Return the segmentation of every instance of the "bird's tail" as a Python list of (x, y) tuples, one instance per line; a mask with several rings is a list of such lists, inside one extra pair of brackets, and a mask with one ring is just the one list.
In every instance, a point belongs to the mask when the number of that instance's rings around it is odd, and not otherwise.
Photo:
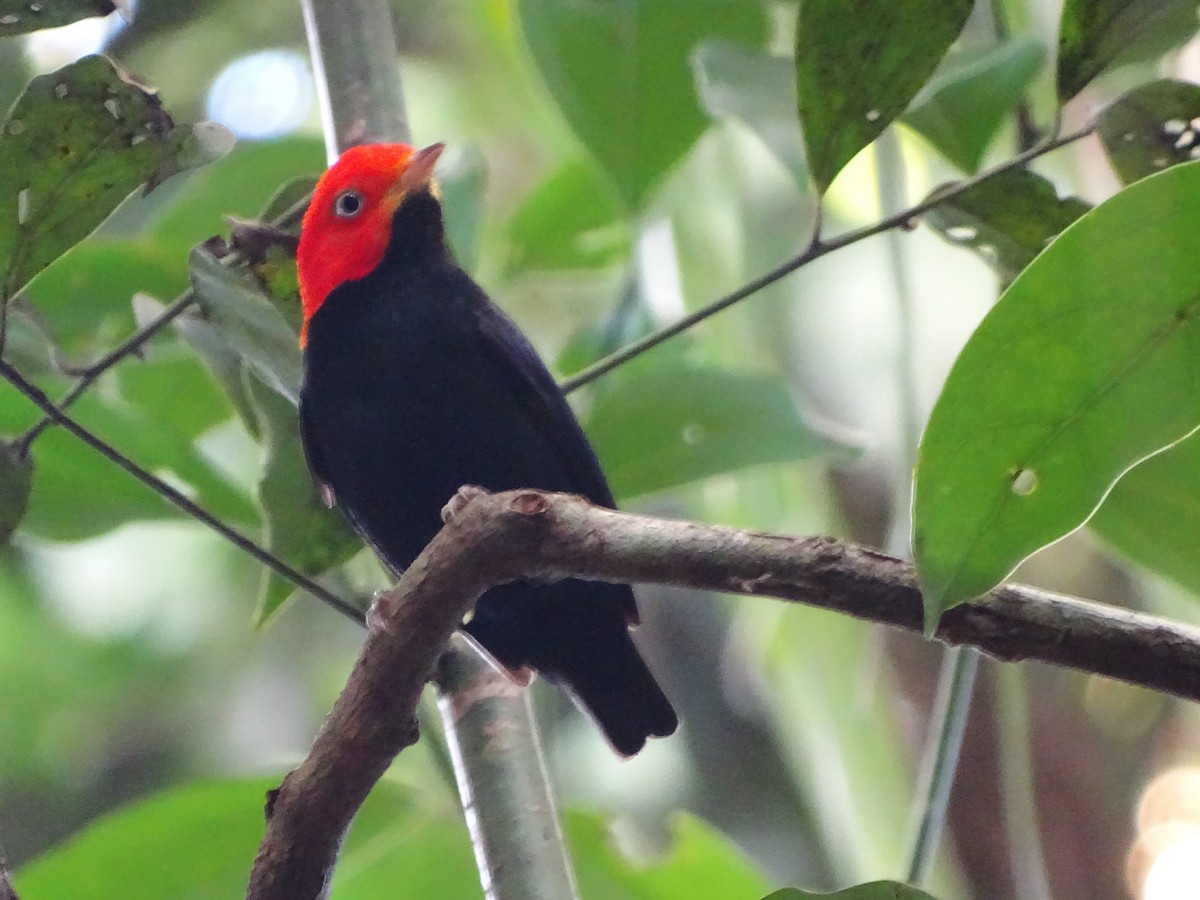
[(596, 721), (615, 750), (627, 758), (640, 751), (649, 737), (671, 735), (678, 727), (677, 715), (630, 638), (624, 610), (633, 608), (628, 586), (570, 580), (551, 585), (512, 584), (487, 592), (475, 614), (466, 631), (503, 664), (514, 671), (529, 665), (569, 692), (573, 698)]

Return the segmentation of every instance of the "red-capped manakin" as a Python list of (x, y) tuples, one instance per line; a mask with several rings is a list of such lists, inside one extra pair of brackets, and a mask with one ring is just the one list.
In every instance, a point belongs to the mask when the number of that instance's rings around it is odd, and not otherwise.
[[(397, 573), (408, 566), (441, 527), (440, 510), (463, 484), (499, 491), (524, 487), (580, 494), (608, 508), (615, 503), (597, 460), (559, 388), (525, 336), (455, 262), (444, 240), (442, 211), (431, 175), (443, 145), (417, 151), (405, 144), (373, 144), (350, 148), (319, 181), (303, 223), (297, 258), (303, 307), (304, 380), (299, 407), (304, 448), (314, 477), (386, 563)], [(518, 679), (534, 670), (567, 689), (596, 720), (615, 749), (626, 757), (639, 752), (648, 737), (669, 735), (677, 728), (677, 716), (637, 651), (627, 631), (639, 618), (629, 586), (573, 579), (552, 583), (524, 581), (494, 587), (482, 596), (464, 630)]]

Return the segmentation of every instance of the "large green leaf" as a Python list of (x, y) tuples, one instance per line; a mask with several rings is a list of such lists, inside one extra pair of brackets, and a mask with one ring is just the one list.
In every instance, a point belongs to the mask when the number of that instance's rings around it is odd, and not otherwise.
[(570, 160), (540, 183), (525, 199), (509, 220), (506, 231), (508, 250), (505, 267), (509, 276), (532, 270), (553, 270), (598, 267), (618, 262), (626, 256), (630, 243), (630, 229), (621, 204), (611, 184), (589, 159), (580, 157)]
[(1200, 159), (1200, 133), (1195, 124), (1200, 117), (1200, 85), (1170, 80), (1159, 80), (1135, 88), (1104, 109), (1096, 119), (1098, 134), (1114, 169), (1123, 182), (1129, 183), (1173, 165)]
[[(363, 547), (362, 541), (354, 534), (341, 512), (326, 506), (319, 495), (305, 459), (300, 437), (296, 406), (278, 393), (265, 387), (254, 377), (248, 383), (251, 399), (258, 413), (260, 434), (265, 445), (266, 456), (257, 496), (266, 522), (266, 546), (275, 555), (306, 575), (318, 576), (344, 563)], [(257, 619), (264, 623), (296, 589), (292, 584), (274, 572), (265, 569)]]
[(1125, 556), (1200, 595), (1200, 498), (1200, 435), (1193, 435), (1136, 467), (1119, 480), (1089, 523), (1092, 530)]
[(1023, 99), (1044, 63), (1046, 52), (1040, 41), (1028, 37), (1012, 40), (982, 53), (963, 51), (951, 55), (943, 69), (919, 94), (901, 120), (922, 135), (946, 158), (965, 172), (974, 173), (981, 165), (984, 155), (1006, 118)]
[(39, 0), (35, 3), (28, 0), (0, 0), (0, 37), (14, 36), (42, 29), (59, 27), (82, 19), (108, 15), (120, 8), (124, 16), (130, 16), (129, 0), (122, 0), (118, 3), (113, 0)]
[(800, 185), (807, 185), (808, 171), (804, 156), (804, 142), (796, 115), (796, 97), (795, 68), (790, 59), (747, 48), (725, 41), (710, 41), (700, 46), (694, 58), (699, 93), (706, 109), (715, 117), (736, 119), (750, 129), (788, 169)]
[(799, 114), (804, 133), (809, 168), (818, 190), (823, 193), (845, 164), (872, 141), (910, 104), (959, 34), (974, 5), (973, 0), (909, 0), (900, 4), (891, 0), (805, 0), (801, 3), (796, 35), (796, 78)]
[(783, 380), (771, 376), (702, 366), (674, 359), (632, 367), (612, 377), (582, 422), (618, 500), (649, 493), (752, 465), (851, 454), (850, 448), (808, 424)]
[(1090, 209), (1088, 204), (1074, 197), (1060, 198), (1053, 184), (1041, 176), (1026, 169), (1015, 169), (996, 174), (931, 209), (923, 218), (926, 223), (949, 242), (972, 249), (994, 268), (1002, 283), (1008, 285), (1062, 231)]
[(208, 161), (228, 148), (226, 133), (218, 126), (175, 126), (153, 91), (131, 81), (103, 57), (93, 55), (53, 73), (35, 78), (17, 101), (0, 134), (0, 206), (7, 212), (0, 216), (0, 259), (5, 261), (0, 283), (0, 302), (12, 297), (22, 286), (74, 244), (98, 227), (135, 188), (147, 182), (151, 187), (182, 168)]
[(613, 179), (622, 198), (632, 212), (641, 209), (652, 186), (679, 161), (709, 123), (697, 102), (690, 63), (692, 53), (702, 40), (721, 37), (760, 46), (766, 34), (766, 5), (758, 0), (623, 0), (619, 2), (540, 0), (518, 0), (517, 7), (524, 36), (545, 84), (572, 128)]
[(919, 453), (914, 502), (914, 552), (931, 627), (944, 609), (988, 591), (1030, 554), (1086, 522), (1116, 479), (1130, 467), (1189, 433), (1200, 423), (1200, 326), (1200, 164), (1182, 165), (1136, 183), (1087, 214), (1055, 240), (1008, 289), (962, 351), (932, 413)]
[(1153, 58), (1187, 42), (1200, 26), (1194, 0), (1066, 0), (1060, 18), (1057, 79), (1059, 100), (1063, 103), (1072, 98), (1099, 74), (1115, 64), (1147, 57)]

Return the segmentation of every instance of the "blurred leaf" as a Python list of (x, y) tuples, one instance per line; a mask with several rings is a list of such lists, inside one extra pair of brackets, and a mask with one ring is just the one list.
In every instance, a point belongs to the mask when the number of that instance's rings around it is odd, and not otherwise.
[(125, 336), (134, 325), (130, 299), (139, 291), (159, 296), (173, 296), (187, 287), (186, 248), (165, 246), (155, 241), (111, 239), (98, 236), (76, 246), (30, 284), (25, 294), (41, 316), (50, 335), (73, 363), (87, 362), (83, 354), (93, 355), (108, 347), (97, 347), (98, 340)]
[[(33, 448), (35, 475), (30, 505), (22, 526), (35, 534), (58, 540), (78, 540), (98, 535), (131, 521), (173, 518), (182, 515), (169, 503), (74, 436), (60, 429), (51, 429), (39, 437)], [(82, 396), (71, 409), (79, 421), (143, 467), (183, 482), (187, 493), (210, 512), (233, 525), (245, 526), (257, 523), (257, 513), (245, 492), (233, 485), (200, 455), (186, 435), (173, 432), (169, 417), (161, 418), (133, 405), (92, 391)], [(173, 402), (186, 406), (190, 399), (179, 386)]]
[(1120, 478), (1089, 523), (1090, 529), (1125, 556), (1200, 595), (1200, 555), (1195, 551), (1200, 542), (1200, 436), (1195, 434), (1135, 467)]
[(757, 898), (766, 888), (766, 881), (728, 841), (699, 820), (687, 815), (678, 815), (673, 820), (671, 849), (665, 857), (645, 866), (634, 866), (616, 849), (604, 818), (594, 815), (568, 812), (564, 821), (569, 847), (583, 897), (629, 900), (692, 900), (696, 898)]
[(202, 247), (196, 247), (189, 258), (193, 285), (206, 321), (223, 337), (268, 384), (295, 404), (298, 400), (302, 374), (302, 363), (296, 331), (248, 274), (222, 264)]
[(934, 900), (932, 895), (913, 887), (893, 881), (880, 881), (860, 885), (830, 893), (815, 893), (792, 888), (784, 888), (769, 895), (762, 900), (820, 900), (825, 897), (829, 900)]
[(1200, 140), (1197, 128), (1200, 123), (1200, 85), (1170, 80), (1159, 80), (1134, 88), (1100, 112), (1096, 121), (1098, 133), (1105, 150), (1119, 178), (1127, 184), (1175, 164), (1200, 159)]
[(247, 218), (257, 217), (275, 199), (282, 188), (302, 177), (311, 178), (325, 169), (325, 155), (322, 141), (314, 137), (292, 137), (278, 140), (241, 143), (224, 158), (192, 175), (178, 190), (159, 215), (147, 225), (149, 232), (160, 240), (192, 246), (226, 230), (225, 217), (232, 215)]
[(1059, 101), (1064, 103), (1076, 95), (1097, 75), (1116, 64), (1157, 57), (1186, 43), (1200, 26), (1194, 0), (1066, 0), (1060, 18), (1057, 79)]
[[(279, 218), (297, 204), (311, 195), (319, 178), (313, 175), (301, 175), (292, 178), (281, 185), (266, 203), (257, 217), (264, 221), (272, 222)], [(293, 233), (298, 235), (299, 229), (298, 224)]]
[(618, 499), (627, 499), (751, 465), (834, 456), (851, 456), (850, 448), (807, 423), (782, 379), (755, 373), (743, 373), (672, 360), (633, 367), (614, 374), (582, 422)]
[(982, 53), (964, 51), (950, 56), (943, 71), (923, 89), (900, 120), (922, 135), (948, 160), (965, 172), (974, 173), (979, 169), (986, 151), (1006, 118), (1023, 99), (1044, 63), (1046, 52), (1040, 41), (1026, 37), (1009, 41)]
[[(306, 575), (316, 577), (348, 561), (363, 545), (340, 512), (326, 507), (319, 495), (304, 456), (299, 429), (296, 406), (252, 377), (248, 382), (250, 397), (258, 413), (259, 429), (266, 451), (263, 474), (258, 487), (258, 498), (266, 523), (265, 545), (273, 554)], [(265, 569), (256, 622), (262, 624), (273, 615), (295, 589), (292, 583)]]
[(517, 6), (522, 30), (544, 83), (571, 127), (615, 182), (618, 192), (630, 211), (642, 210), (651, 189), (682, 157), (709, 124), (697, 102), (689, 60), (696, 46), (706, 38), (723, 37), (759, 47), (766, 36), (765, 4), (752, 0), (625, 0), (621, 3), (593, 2), (562, 3), (557, 0), (518, 0)]
[(154, 92), (131, 81), (103, 57), (93, 56), (33, 80), (17, 101), (0, 135), (0, 155), (6, 163), (0, 170), (0, 205), (9, 212), (0, 217), (0, 259), (7, 260), (0, 286), (0, 302), (8, 298), (65, 251), (99, 226), (128, 194), (144, 182), (152, 186), (185, 167), (206, 162), (209, 131), (190, 126), (175, 126)]
[(161, 900), (168, 897), (192, 900), (222, 900), (244, 894), (246, 881), (262, 832), (262, 807), (268, 790), (278, 785), (278, 778), (189, 785), (160, 793), (99, 818), (69, 841), (19, 870), (14, 880), (20, 895), (48, 900), (103, 900), (119, 895), (124, 900)]
[(806, 0), (801, 4), (796, 34), (796, 80), (799, 112), (812, 179), (822, 194), (847, 162), (877, 137), (905, 109), (936, 68), (957, 37), (974, 5), (973, 0), (909, 0), (903, 4), (885, 0)]
[(0, 545), (5, 544), (21, 522), (28, 506), (32, 483), (32, 473), (33, 461), (29, 456), (20, 456), (10, 442), (0, 440)]
[(1008, 285), (1061, 232), (1092, 207), (1075, 197), (1059, 198), (1053, 183), (1026, 169), (1013, 169), (988, 177), (972, 188), (940, 204), (925, 214), (924, 221), (950, 243), (971, 248), (995, 269), (1003, 284)]
[(807, 187), (808, 171), (804, 155), (804, 142), (796, 115), (797, 106), (795, 68), (791, 59), (753, 50), (725, 41), (711, 41), (699, 46), (694, 58), (699, 94), (705, 108), (716, 118), (733, 118), (748, 127), (795, 177), (798, 183)]
[[(42, 0), (32, 3), (27, 0), (0, 0), (0, 37), (14, 36), (47, 28), (59, 27), (85, 18), (105, 16), (118, 9), (118, 4), (110, 0)], [(128, 0), (122, 0), (123, 15), (128, 15)]]
[(464, 147), (449, 157), (448, 164), (439, 171), (438, 184), (445, 213), (445, 224), (447, 240), (459, 264), (468, 272), (473, 271), (477, 263), (483, 216), (483, 198), (487, 176), (485, 162), (479, 151), (472, 147)]
[(1200, 292), (1200, 164), (1187, 164), (1139, 181), (1090, 212), (1062, 234), (1012, 284), (966, 345), (950, 374), (924, 434), (917, 464), (914, 509), (914, 554), (927, 606), (927, 624), (932, 627), (943, 610), (988, 591), (1033, 551), (1064, 536), (1089, 518), (1114, 482), (1133, 465), (1190, 433), (1200, 422), (1200, 393), (1196, 391), (1195, 360)]
[(629, 253), (630, 231), (622, 206), (611, 185), (588, 158), (576, 157), (559, 168), (529, 193), (509, 221), (506, 236), (510, 247), (505, 269), (509, 275), (531, 270), (557, 270), (599, 267), (621, 261)]
[(233, 411), (195, 355), (186, 348), (175, 345), (168, 349), (155, 348), (146, 359), (131, 358), (113, 371), (120, 386), (121, 396), (164, 427), (186, 440), (193, 440), (214, 426), (228, 419)]

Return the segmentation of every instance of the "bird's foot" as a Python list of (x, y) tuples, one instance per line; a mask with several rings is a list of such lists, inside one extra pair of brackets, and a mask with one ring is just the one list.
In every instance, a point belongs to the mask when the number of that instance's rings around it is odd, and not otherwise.
[(460, 514), (470, 502), (478, 497), (490, 493), (485, 489), (476, 485), (462, 485), (441, 510), (441, 517), (444, 524), (448, 524)]
[(377, 634), (388, 630), (391, 611), (391, 592), (387, 590), (376, 591), (372, 602), (365, 614), (365, 623), (370, 634)]

